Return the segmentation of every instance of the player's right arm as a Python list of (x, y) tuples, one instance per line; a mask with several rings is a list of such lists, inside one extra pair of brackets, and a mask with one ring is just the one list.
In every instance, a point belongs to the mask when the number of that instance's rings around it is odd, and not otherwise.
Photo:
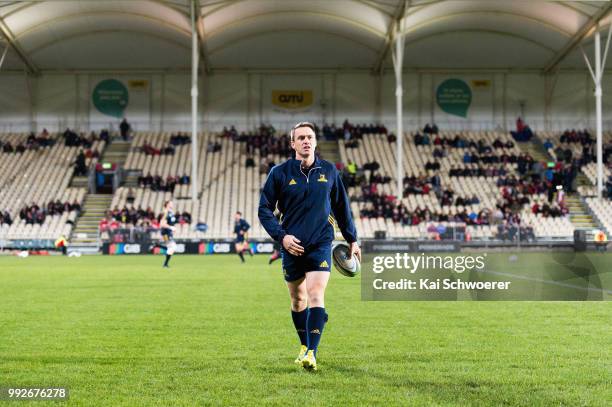
[(263, 187), (260, 199), (258, 214), (259, 219), (264, 228), (271, 237), (282, 245), (290, 254), (297, 256), (302, 255), (304, 251), (303, 247), (299, 245), (300, 241), (295, 236), (287, 234), (275, 216), (274, 212), (280, 193), (280, 185), (282, 185), (282, 181), (278, 179), (279, 176), (275, 170), (279, 167), (274, 167), (270, 172)]
[(266, 231), (275, 241), (282, 242), (287, 233), (282, 227), (274, 215), (275, 206), (278, 201), (280, 185), (276, 178), (277, 178), (275, 167), (270, 172), (266, 180), (261, 193), (258, 211), (258, 217), (262, 225)]

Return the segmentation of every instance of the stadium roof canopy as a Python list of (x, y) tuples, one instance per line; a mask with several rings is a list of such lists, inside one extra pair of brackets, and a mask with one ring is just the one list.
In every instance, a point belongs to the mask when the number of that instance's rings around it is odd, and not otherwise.
[[(463, 1), (399, 0), (196, 0), (199, 23), (199, 35), (202, 40), (201, 52), (208, 70), (261, 69), (369, 69), (392, 68), (389, 48), (391, 28), (400, 21), (406, 36), (405, 68), (430, 69), (533, 69), (549, 71), (557, 67), (585, 69), (578, 45), (582, 43), (588, 54), (592, 53), (592, 35), (598, 22), (603, 27), (609, 25), (612, 3), (605, 1), (467, 0)], [(189, 69), (191, 55), (190, 0), (140, 0), (20, 1), (0, 0), (0, 57), (6, 43), (11, 46), (1, 71), (26, 69), (30, 72), (74, 70)]]

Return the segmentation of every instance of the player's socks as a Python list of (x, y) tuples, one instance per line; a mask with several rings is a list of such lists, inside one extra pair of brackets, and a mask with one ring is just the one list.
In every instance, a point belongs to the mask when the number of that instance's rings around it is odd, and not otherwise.
[(169, 262), (172, 256), (168, 254), (166, 254), (164, 265), (164, 267), (169, 267)]
[(305, 310), (299, 312), (291, 311), (292, 317), (293, 322), (301, 343), (301, 345), (308, 347), (308, 337), (306, 329), (306, 325), (308, 316), (308, 308), (303, 309)]
[(245, 262), (244, 256), (241, 250), (239, 253), (238, 251), (238, 255), (243, 263)]
[(311, 307), (309, 310), (306, 324), (307, 328), (308, 344), (308, 349), (313, 351), (315, 356), (316, 356), (319, 343), (323, 332), (324, 326), (327, 321), (328, 316), (325, 311), (325, 308), (321, 307)]
[(252, 257), (254, 254), (253, 250), (251, 249), (253, 248), (249, 248), (248, 251), (250, 256)]
[(276, 252), (272, 254), (269, 260), (269, 264), (271, 264), (275, 261), (280, 258), (280, 254), (277, 252)]

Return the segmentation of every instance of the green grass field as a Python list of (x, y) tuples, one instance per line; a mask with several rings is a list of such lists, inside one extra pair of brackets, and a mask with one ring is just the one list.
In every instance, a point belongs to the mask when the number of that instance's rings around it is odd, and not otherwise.
[(71, 405), (103, 406), (278, 405), (544, 405), (585, 406), (610, 405), (612, 398), (612, 304), (608, 302), (361, 302), (359, 279), (345, 278), (334, 272), (325, 300), (330, 317), (319, 352), (320, 371), (310, 374), (292, 364), (300, 345), (291, 323), (288, 298), (279, 265), (267, 266), (267, 256), (256, 256), (242, 266), (236, 256), (179, 256), (174, 257), (171, 272), (161, 270), (162, 256), (60, 257), (0, 258), (0, 386), (69, 386)]

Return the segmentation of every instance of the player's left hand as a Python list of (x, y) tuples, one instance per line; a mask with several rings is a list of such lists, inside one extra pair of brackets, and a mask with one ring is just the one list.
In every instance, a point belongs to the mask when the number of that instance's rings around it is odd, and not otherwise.
[(360, 262), (361, 262), (361, 250), (357, 242), (354, 242), (350, 244), (349, 256), (349, 260), (354, 254)]

